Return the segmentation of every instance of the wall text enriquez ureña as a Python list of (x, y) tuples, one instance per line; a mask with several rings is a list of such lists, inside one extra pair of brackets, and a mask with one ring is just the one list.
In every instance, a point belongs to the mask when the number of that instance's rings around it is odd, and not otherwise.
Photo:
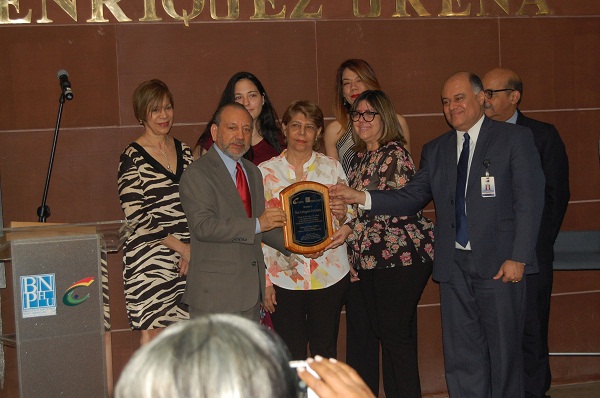
[[(520, 6), (511, 8), (508, 0), (437, 0), (433, 1), (419, 0), (345, 0), (352, 1), (353, 17), (364, 18), (390, 17), (395, 18), (422, 17), (450, 17), (489, 16), (491, 10), (502, 15), (525, 15), (526, 11), (532, 12), (536, 15), (547, 15), (552, 13), (547, 0), (519, 0)], [(96, 23), (108, 23), (111, 15), (119, 24), (132, 21), (118, 4), (122, 2), (130, 2), (135, 0), (88, 0), (91, 5), (91, 15), (84, 16), (78, 15), (77, 0), (0, 0), (0, 24), (53, 24), (52, 16), (48, 14), (47, 3), (53, 1), (75, 22)], [(164, 21), (157, 14), (157, 4), (173, 20), (183, 22), (187, 25), (201, 14), (208, 5), (211, 20), (238, 20), (240, 15), (240, 0), (192, 0), (191, 10), (176, 10), (174, 0), (136, 0), (144, 5), (144, 17), (139, 18), (139, 22), (149, 22)], [(278, 4), (278, 0), (253, 0), (253, 14), (249, 20), (314, 19), (323, 19), (323, 9), (327, 7), (339, 7), (341, 0), (330, 1), (318, 0), (296, 0), (284, 5)], [(382, 1), (395, 1), (395, 12), (390, 15), (382, 15)], [(32, 7), (37, 7), (41, 14), (40, 19), (32, 20)], [(439, 12), (435, 14), (428, 7), (432, 8), (431, 3), (435, 3)], [(251, 6), (251, 2), (246, 0), (242, 6)], [(220, 10), (227, 10), (217, 12), (217, 4)], [(34, 2), (29, 6), (24, 4)]]

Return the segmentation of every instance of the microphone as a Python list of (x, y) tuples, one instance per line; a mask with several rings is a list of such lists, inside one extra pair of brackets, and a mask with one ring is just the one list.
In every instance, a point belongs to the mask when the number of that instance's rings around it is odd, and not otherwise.
[(64, 96), (67, 100), (71, 100), (73, 99), (73, 95), (70, 82), (69, 81), (69, 75), (67, 71), (63, 69), (60, 69), (57, 74), (57, 78), (59, 79), (62, 92)]

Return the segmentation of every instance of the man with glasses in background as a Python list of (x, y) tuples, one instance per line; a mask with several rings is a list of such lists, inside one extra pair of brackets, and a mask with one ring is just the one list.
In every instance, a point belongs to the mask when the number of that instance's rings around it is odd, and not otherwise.
[(533, 134), (534, 142), (539, 154), (545, 178), (545, 200), (536, 249), (539, 273), (528, 275), (527, 281), (526, 298), (527, 303), (523, 344), (524, 376), (526, 397), (546, 397), (551, 383), (551, 374), (549, 362), (548, 333), (551, 294), (553, 282), (553, 265), (554, 255), (553, 246), (559, 232), (567, 207), (570, 196), (568, 160), (564, 145), (556, 128), (552, 125), (526, 117), (518, 109), (522, 99), (523, 89), (521, 78), (513, 70), (497, 68), (485, 74), (482, 80), (485, 90), (484, 112), (490, 119), (529, 127)]

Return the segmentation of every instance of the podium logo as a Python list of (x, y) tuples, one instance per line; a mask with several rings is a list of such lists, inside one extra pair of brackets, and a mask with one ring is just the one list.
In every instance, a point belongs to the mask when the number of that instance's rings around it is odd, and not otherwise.
[(55, 274), (41, 274), (39, 275), (20, 276), (20, 281), (22, 304), (22, 314), (23, 318), (27, 318), (45, 316), (56, 315), (56, 289)]
[(95, 278), (93, 277), (88, 277), (76, 282), (68, 288), (63, 296), (62, 300), (65, 305), (70, 306), (75, 306), (80, 304), (86, 301), (90, 297), (90, 293), (88, 293), (81, 298), (75, 290), (81, 287), (88, 287), (94, 282)]

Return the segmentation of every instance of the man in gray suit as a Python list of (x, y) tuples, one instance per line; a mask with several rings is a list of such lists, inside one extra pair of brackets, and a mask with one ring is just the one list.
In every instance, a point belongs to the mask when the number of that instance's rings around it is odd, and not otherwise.
[[(261, 174), (257, 167), (242, 156), (250, 147), (253, 119), (241, 104), (233, 103), (222, 106), (215, 114), (211, 131), (214, 144), (207, 153), (187, 168), (180, 181), (180, 196), (191, 234), (191, 258), (183, 301), (189, 305), (191, 318), (211, 313), (234, 313), (259, 322), (259, 306), (265, 291), (265, 265), (261, 244), (263, 242), (289, 255), (284, 246), (282, 229), (285, 221), (285, 213), (279, 208), (265, 209), (264, 191)], [(243, 177), (247, 181), (245, 185), (249, 189), (250, 203), (246, 203), (237, 187), (237, 179)]]
[[(399, 190), (359, 192), (339, 185), (330, 188), (331, 197), (342, 197), (348, 203), (359, 203), (374, 214), (408, 215), (416, 213), (434, 199), (436, 210), (434, 279), (440, 283), (442, 321), (446, 379), (450, 396), (460, 398), (519, 398), (524, 396), (521, 343), (525, 313), (526, 274), (537, 272), (535, 247), (544, 200), (544, 178), (530, 129), (493, 121), (483, 115), (484, 93), (480, 77), (467, 72), (458, 72), (449, 77), (442, 90), (442, 101), (445, 118), (453, 129), (423, 146), (420, 169), (404, 188)], [(343, 240), (349, 229), (346, 225), (333, 238), (332, 246)]]

